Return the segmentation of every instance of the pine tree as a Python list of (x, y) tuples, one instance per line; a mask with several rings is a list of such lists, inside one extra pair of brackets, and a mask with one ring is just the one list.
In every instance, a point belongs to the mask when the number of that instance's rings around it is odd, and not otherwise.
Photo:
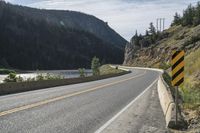
[(200, 24), (200, 2), (198, 2), (195, 10), (195, 15), (193, 19), (193, 25), (196, 26)]
[(156, 34), (156, 30), (152, 22), (150, 23), (149, 32), (150, 35)]
[(140, 46), (139, 41), (139, 37), (137, 31), (137, 29), (135, 33), (135, 34), (131, 40), (132, 44), (134, 44), (136, 46)]
[(157, 39), (156, 30), (152, 22), (151, 21), (149, 29), (150, 39), (151, 43), (155, 43), (156, 39)]
[(193, 19), (195, 15), (195, 9), (196, 8), (192, 7), (191, 3), (185, 11), (184, 11), (183, 15), (183, 19), (182, 24), (183, 26), (192, 25), (193, 23)]
[(149, 36), (149, 33), (147, 29), (145, 35), (145, 36)]
[(177, 25), (181, 24), (181, 17), (176, 11), (172, 25)]

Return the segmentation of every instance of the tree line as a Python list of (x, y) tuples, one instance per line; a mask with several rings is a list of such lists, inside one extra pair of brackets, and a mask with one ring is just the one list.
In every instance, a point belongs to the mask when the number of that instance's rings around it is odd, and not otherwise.
[(149, 25), (149, 27), (147, 31), (146, 29), (145, 35), (139, 34), (139, 36), (136, 29), (135, 35), (132, 38), (130, 42), (133, 45), (138, 48), (141, 48), (148, 47), (154, 44), (158, 41), (162, 39), (166, 36), (166, 33), (159, 31), (158, 32), (152, 22)]
[(192, 6), (192, 4), (189, 5), (186, 10), (183, 11), (183, 15), (182, 16), (176, 12), (174, 18), (172, 25), (172, 26), (175, 25), (190, 26), (196, 26), (200, 24), (200, 2), (199, 2), (194, 6)]
[[(137, 30), (132, 38), (130, 42), (133, 45), (138, 48), (148, 47), (154, 44), (158, 41), (168, 36), (169, 35), (165, 32), (156, 31), (156, 29), (152, 22), (151, 22), (149, 27), (146, 31), (145, 35), (138, 35)], [(183, 12), (183, 14), (182, 16), (176, 12), (174, 16), (174, 19), (171, 25), (172, 26), (176, 25), (189, 26), (196, 26), (200, 24), (200, 2), (199, 2), (194, 6), (193, 7), (191, 3)]]

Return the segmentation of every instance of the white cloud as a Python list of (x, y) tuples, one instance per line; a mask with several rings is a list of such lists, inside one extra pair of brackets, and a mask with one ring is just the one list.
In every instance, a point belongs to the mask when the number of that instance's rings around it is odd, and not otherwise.
[(177, 12), (181, 13), (183, 9), (185, 9), (189, 3), (195, 3), (199, 0), (72, 0), (18, 0), (9, 0), (10, 2), (17, 3), (33, 7), (51, 9), (58, 9), (71, 10), (80, 11), (89, 14), (91, 14), (103, 20), (108, 22), (110, 26), (114, 29), (125, 38), (128, 40), (132, 37), (136, 29), (137, 29), (139, 33), (144, 33), (148, 27), (150, 22), (155, 22), (158, 17), (166, 18), (166, 28), (169, 26), (173, 18), (174, 13)]

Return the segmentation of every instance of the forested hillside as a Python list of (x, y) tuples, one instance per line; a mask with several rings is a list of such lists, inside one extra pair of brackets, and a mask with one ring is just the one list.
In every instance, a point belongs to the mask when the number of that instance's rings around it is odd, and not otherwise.
[(124, 48), (126, 41), (114, 31), (104, 22), (92, 16), (77, 12), (69, 11), (43, 10), (9, 4), (2, 1), (0, 1), (0, 67), (23, 69), (73, 69), (81, 67), (89, 68), (91, 60), (94, 56), (98, 56), (103, 63), (122, 63), (123, 59)]

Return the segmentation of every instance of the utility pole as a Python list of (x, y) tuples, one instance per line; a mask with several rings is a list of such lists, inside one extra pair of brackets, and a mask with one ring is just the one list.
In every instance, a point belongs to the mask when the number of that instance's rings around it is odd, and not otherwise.
[(163, 32), (165, 28), (165, 18), (163, 18)]
[(160, 30), (160, 32), (164, 31), (165, 27), (165, 18), (157, 18), (156, 20), (156, 24), (157, 32), (159, 32)]
[(160, 33), (162, 30), (162, 18), (160, 18)]
[(156, 20), (156, 25), (157, 31), (158, 33), (158, 17)]
[(176, 126), (178, 122), (178, 86), (176, 86), (175, 89), (175, 98), (176, 110), (175, 123)]

